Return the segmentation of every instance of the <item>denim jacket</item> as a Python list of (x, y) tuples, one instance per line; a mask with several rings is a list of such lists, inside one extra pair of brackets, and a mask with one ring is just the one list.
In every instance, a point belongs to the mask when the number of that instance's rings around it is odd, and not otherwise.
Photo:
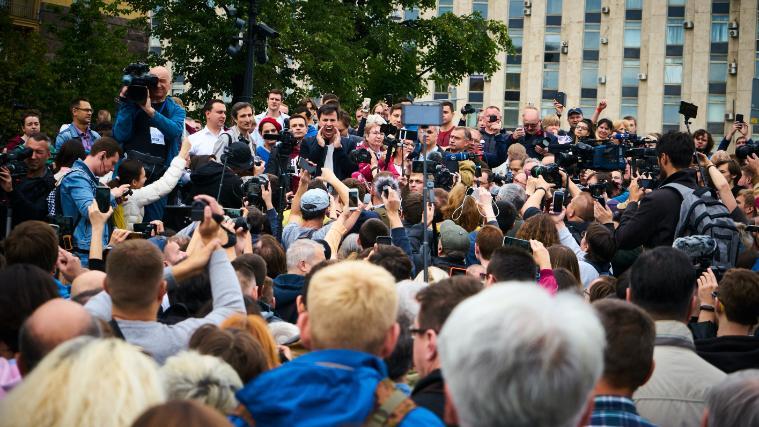
[[(55, 150), (59, 151), (63, 145), (65, 143), (74, 138), (80, 137), (84, 133), (80, 133), (72, 122), (70, 125), (58, 134), (55, 140)], [(84, 146), (85, 151), (89, 153), (90, 150), (95, 141), (99, 139), (100, 135), (95, 131), (88, 127), (85, 133), (89, 134), (89, 141), (82, 141)]]
[[(97, 178), (82, 160), (76, 160), (70, 171), (63, 179), (60, 185), (60, 196), (63, 215), (74, 219), (75, 229), (73, 234), (74, 246), (82, 250), (89, 250), (92, 230), (88, 215), (89, 205), (94, 202), (96, 188), (99, 184)], [(108, 244), (109, 228), (107, 223), (102, 237), (104, 246)], [(111, 204), (115, 209), (116, 203), (115, 199), (111, 194)]]

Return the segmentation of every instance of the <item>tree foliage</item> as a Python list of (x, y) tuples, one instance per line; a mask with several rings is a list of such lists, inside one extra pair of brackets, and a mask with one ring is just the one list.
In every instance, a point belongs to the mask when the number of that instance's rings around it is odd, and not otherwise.
[[(426, 80), (430, 78), (440, 82), (456, 84), (467, 75), (477, 73), (491, 75), (499, 68), (498, 53), (513, 49), (504, 24), (482, 19), (479, 14), (460, 16), (450, 14), (402, 22), (392, 19), (396, 7), (432, 10), (437, 2), (433, 0), (405, 0), (392, 2), (379, 0), (340, 1), (336, 0), (258, 0), (259, 19), (277, 30), (280, 35), (269, 42), (269, 62), (264, 65), (256, 64), (254, 76), (254, 99), (262, 99), (266, 89), (276, 87), (289, 89), (288, 101), (329, 92), (336, 93), (346, 105), (356, 105), (364, 96), (382, 100), (388, 93), (393, 97), (422, 95), (427, 91)], [(166, 2), (162, 0), (125, 0), (137, 11), (144, 13), (155, 11), (153, 35), (165, 42), (163, 56), (152, 58), (155, 63), (171, 62), (176, 74), (183, 74), (192, 87), (183, 97), (188, 101), (201, 104), (211, 96), (222, 94), (240, 95), (245, 67), (245, 51), (232, 58), (225, 51), (237, 31), (221, 8), (226, 5), (236, 6), (243, 20), (247, 17), (248, 2), (244, 0), (184, 0), (180, 2)]]
[(69, 102), (76, 97), (89, 98), (94, 109), (107, 109), (114, 112), (114, 100), (120, 88), (123, 67), (136, 58), (129, 53), (125, 39), (127, 27), (113, 24), (113, 20), (125, 11), (118, 9), (118, 2), (106, 4), (104, 0), (74, 1), (68, 11), (58, 7), (52, 11), (60, 14), (60, 20), (45, 24), (43, 31), (49, 31), (51, 36), (48, 40), (39, 32), (22, 30), (13, 27), (7, 15), (0, 14), (0, 135), (6, 138), (19, 133), (18, 119), (22, 108), (13, 110), (13, 104), (41, 110), (43, 129), (54, 137), (60, 125), (70, 121)]

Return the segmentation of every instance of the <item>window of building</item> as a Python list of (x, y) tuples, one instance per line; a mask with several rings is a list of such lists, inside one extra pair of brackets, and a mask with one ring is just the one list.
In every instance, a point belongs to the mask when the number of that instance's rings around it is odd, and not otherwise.
[(488, 0), (472, 0), (472, 13), (479, 13), (483, 19), (488, 19)]
[(560, 62), (561, 37), (560, 32), (560, 27), (554, 26), (545, 27), (544, 50), (544, 62)]
[(484, 97), (484, 77), (481, 75), (471, 75), (469, 81), (469, 97), (468, 99), (471, 104), (478, 103), (482, 104)]
[(592, 113), (596, 107), (597, 103), (596, 98), (584, 98), (584, 97), (580, 99), (580, 108), (583, 110), (585, 117), (591, 117)]
[(524, 5), (524, 0), (509, 0), (509, 4), (508, 17), (510, 19), (523, 17)]
[(412, 7), (414, 8), (405, 9), (404, 12), (404, 20), (408, 21), (415, 20), (419, 19), (420, 11), (421, 10), (417, 7)]
[(505, 68), (505, 90), (520, 90), (521, 67), (519, 65), (507, 64)]
[(516, 128), (518, 125), (520, 120), (519, 105), (519, 101), (505, 101), (503, 107), (502, 122), (504, 127), (508, 129)]
[(602, 1), (600, 0), (586, 0), (585, 3), (585, 11), (588, 12), (600, 12), (602, 6), (601, 5)]
[(727, 80), (727, 62), (726, 58), (715, 59), (710, 61), (709, 68), (709, 82), (720, 83), (725, 83)]
[(624, 60), (623, 65), (622, 86), (638, 86), (639, 81), (638, 76), (640, 68), (640, 61), (636, 60)]
[(447, 84), (442, 84), (435, 81), (434, 88), (433, 99), (438, 100), (446, 100), (450, 99), (450, 86)]
[(643, 0), (626, 0), (625, 5), (626, 3), (626, 9), (642, 9)]
[(582, 88), (597, 88), (598, 70), (598, 63), (584, 63), (583, 65), (581, 82), (582, 80)]
[(641, 32), (641, 22), (631, 21), (630, 22), (626, 22), (624, 32), (624, 48), (640, 48)]
[(620, 112), (620, 116), (624, 117), (629, 116), (637, 117), (638, 103), (638, 98), (622, 98)]
[(728, 43), (728, 22), (729, 16), (726, 14), (712, 14), (711, 37), (711, 43)]
[(586, 24), (585, 28), (583, 40), (583, 49), (588, 50), (598, 50), (600, 47), (600, 24)]
[(667, 20), (667, 24), (666, 45), (684, 45), (684, 33), (683, 20), (675, 18), (670, 18)]
[(544, 63), (543, 88), (545, 90), (558, 90), (559, 84), (559, 63)]
[(442, 15), (446, 13), (453, 13), (453, 5), (454, 1), (452, 0), (438, 0), (438, 16)]
[(512, 44), (517, 54), (519, 54), (522, 52), (523, 42), (523, 34), (521, 29), (517, 30), (513, 29), (509, 29), (509, 37), (511, 38)]
[(680, 119), (679, 110), (680, 96), (664, 96), (662, 128), (663, 131), (675, 130), (679, 129), (679, 123)]
[(669, 0), (668, 3), (669, 6), (685, 6), (686, 0)]
[(673, 84), (680, 85), (682, 82), (682, 58), (672, 58), (668, 57), (665, 59), (664, 76), (664, 85)]

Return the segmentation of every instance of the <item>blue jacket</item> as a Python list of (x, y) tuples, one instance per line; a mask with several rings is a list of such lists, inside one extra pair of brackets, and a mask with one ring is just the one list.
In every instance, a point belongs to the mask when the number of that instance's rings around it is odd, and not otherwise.
[[(59, 151), (64, 143), (74, 138), (80, 137), (80, 133), (73, 123), (66, 128), (58, 134), (55, 140), (55, 150)], [(91, 146), (96, 140), (100, 138), (100, 135), (95, 131), (90, 128), (88, 128), (86, 132), (90, 137), (90, 146), (85, 146), (85, 151), (89, 153)]]
[(276, 304), (274, 312), (279, 317), (285, 321), (295, 324), (297, 322), (298, 314), (297, 310), (296, 297), (302, 294), (305, 281), (305, 276), (293, 274), (279, 274), (273, 281), (273, 293), (275, 298)]
[[(76, 225), (73, 235), (74, 246), (82, 250), (89, 250), (92, 229), (88, 216), (88, 207), (94, 200), (98, 179), (82, 160), (76, 160), (69, 173), (65, 175), (60, 185), (60, 201), (64, 216), (71, 217)], [(108, 244), (109, 227), (106, 223), (106, 228), (102, 238), (104, 247)], [(111, 205), (116, 208), (116, 201), (111, 194)]]
[[(376, 388), (379, 382), (387, 377), (387, 368), (382, 360), (370, 354), (348, 350), (323, 350), (309, 353), (279, 367), (261, 374), (236, 393), (237, 400), (247, 408), (258, 426), (361, 426), (374, 409)], [(399, 425), (404, 427), (417, 426), (443, 426), (441, 420), (427, 409), (418, 407), (408, 413)]]
[[(186, 112), (182, 107), (175, 103), (171, 97), (167, 97), (165, 101), (165, 106), (162, 112), (157, 112), (152, 118), (148, 120), (150, 126), (156, 128), (164, 135), (165, 141), (168, 146), (168, 152), (165, 161), (165, 165), (169, 166), (174, 157), (178, 154), (184, 130), (184, 123), (186, 116)], [(137, 105), (130, 102), (125, 102), (120, 105), (112, 131), (113, 136), (123, 148), (132, 139), (133, 135), (135, 117), (147, 114)]]

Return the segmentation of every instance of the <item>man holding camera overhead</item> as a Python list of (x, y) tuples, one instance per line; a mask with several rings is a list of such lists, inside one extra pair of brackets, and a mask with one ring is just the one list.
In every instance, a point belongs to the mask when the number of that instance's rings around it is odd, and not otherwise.
[[(147, 74), (146, 66), (139, 64), (131, 64), (125, 71), (125, 80), (134, 83), (123, 87), (119, 96), (119, 106), (113, 128), (113, 136), (120, 144), (128, 157), (139, 157), (147, 166), (157, 166), (153, 170), (164, 172), (169, 163), (179, 152), (186, 114), (185, 110), (169, 97), (172, 78), (166, 67), (152, 67)], [(146, 207), (145, 221), (161, 219), (166, 202), (165, 198)], [(147, 155), (155, 159), (156, 165), (149, 164)], [(149, 181), (160, 178), (160, 176), (150, 176)]]
[(515, 130), (506, 140), (506, 145), (509, 146), (514, 143), (521, 143), (525, 148), (529, 157), (541, 159), (544, 155), (548, 154), (548, 150), (543, 145), (544, 140), (550, 144), (557, 144), (558, 140), (555, 136), (542, 130), (540, 112), (535, 106), (526, 106), (522, 113), (522, 125)]

